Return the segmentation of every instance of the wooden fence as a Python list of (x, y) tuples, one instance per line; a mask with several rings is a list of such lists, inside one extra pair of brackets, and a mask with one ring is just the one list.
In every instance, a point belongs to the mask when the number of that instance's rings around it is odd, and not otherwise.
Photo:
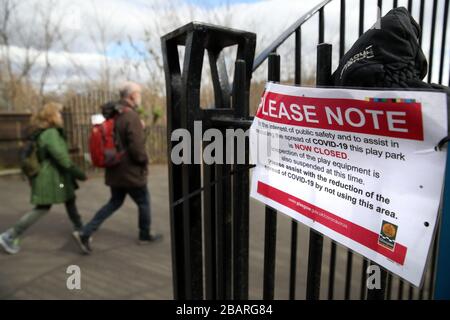
[(20, 160), (20, 151), (23, 145), (25, 138), (31, 115), (28, 113), (0, 113), (0, 169), (17, 168)]

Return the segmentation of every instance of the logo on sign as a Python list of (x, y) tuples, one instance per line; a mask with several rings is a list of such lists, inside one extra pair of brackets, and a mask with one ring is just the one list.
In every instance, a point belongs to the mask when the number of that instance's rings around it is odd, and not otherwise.
[(398, 229), (398, 226), (386, 221), (383, 221), (378, 241), (379, 244), (393, 251), (394, 251), (395, 246), (395, 242)]

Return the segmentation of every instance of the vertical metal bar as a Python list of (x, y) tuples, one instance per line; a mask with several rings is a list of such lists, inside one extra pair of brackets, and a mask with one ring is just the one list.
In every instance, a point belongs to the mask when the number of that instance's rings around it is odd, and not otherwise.
[[(231, 207), (231, 187), (230, 166), (225, 164), (220, 164), (216, 166), (216, 177), (219, 182), (216, 187), (216, 218), (217, 270), (217, 283), (216, 287), (217, 291), (217, 299), (231, 299), (232, 269), (232, 230)], [(226, 146), (224, 146), (224, 155), (227, 153)], [(223, 130), (223, 134), (225, 134), (225, 130)]]
[(359, 11), (359, 36), (361, 36), (364, 32), (364, 22), (365, 8), (365, 4), (364, 0), (360, 0)]
[(225, 279), (224, 260), (225, 252), (224, 245), (224, 224), (225, 220), (224, 215), (224, 198), (223, 175), (222, 164), (216, 164), (216, 179), (218, 182), (216, 186), (216, 253), (217, 264), (216, 271), (216, 277), (217, 281), (216, 288), (216, 298), (220, 300), (225, 300), (225, 290), (224, 277)]
[[(249, 161), (248, 146), (248, 141), (245, 141), (245, 164), (237, 164), (234, 166), (235, 170), (233, 177), (233, 298), (236, 300), (244, 300), (248, 299), (248, 284), (249, 262), (249, 173), (246, 169), (246, 165)], [(236, 117), (247, 118), (249, 114), (249, 108), (246, 96), (246, 64), (244, 60), (237, 60), (235, 64), (235, 71), (233, 97), (233, 106)], [(236, 145), (234, 149), (235, 161), (237, 160), (237, 151), (239, 151)]]
[[(266, 205), (265, 212), (266, 217), (265, 224), (265, 236), (264, 259), (264, 269), (263, 292), (263, 300), (274, 300), (274, 294), (275, 270), (276, 249), (277, 217), (277, 211)], [(269, 55), (268, 66), (268, 81), (279, 82), (280, 80), (280, 56), (274, 52)]]
[(392, 294), (392, 284), (393, 278), (391, 273), (389, 273), (388, 276), (387, 281), (386, 296), (386, 300), (391, 300)]
[[(232, 188), (231, 165), (225, 164), (223, 168), (224, 168), (224, 175), (228, 177), (224, 179), (225, 188), (224, 186), (225, 196), (225, 213), (224, 217), (225, 219), (224, 223), (225, 233), (225, 253), (224, 257), (225, 279), (225, 299), (230, 300), (232, 297), (232, 284), (233, 280), (232, 275), (232, 255), (233, 245), (232, 226), (233, 228), (232, 219)], [(229, 148), (225, 145), (224, 155), (226, 155), (226, 152), (230, 152)]]
[(329, 86), (331, 82), (332, 52), (332, 46), (327, 43), (322, 43), (317, 46), (317, 66), (316, 71), (317, 75), (316, 79), (316, 86)]
[(413, 300), (414, 296), (414, 288), (411, 284), (409, 287), (408, 298), (408, 300)]
[(398, 6), (398, 0), (394, 0), (393, 3), (393, 8), (397, 8)]
[[(232, 260), (232, 236), (231, 201), (231, 188), (230, 165), (226, 164), (218, 164), (216, 167), (216, 175), (219, 182), (216, 187), (216, 210), (217, 214), (216, 219), (217, 253), (217, 299), (231, 299), (232, 267), (231, 258)], [(224, 144), (224, 156), (228, 150)], [(225, 130), (223, 130), (223, 133), (225, 137)]]
[[(184, 246), (186, 286), (186, 299), (198, 300), (203, 299), (203, 277), (202, 248), (201, 203), (200, 194), (183, 202), (183, 212), (184, 218), (183, 222), (184, 236), (183, 240)], [(184, 164), (182, 169), (183, 181), (183, 197), (195, 190), (199, 189), (198, 180), (200, 177), (199, 170), (195, 168), (189, 168)], [(199, 166), (197, 165), (188, 165), (191, 166)]]
[(367, 270), (368, 264), (368, 260), (364, 259), (363, 262), (362, 266), (361, 279), (360, 298), (360, 300), (364, 300), (365, 299), (366, 289)]
[[(307, 284), (306, 289), (306, 299), (311, 300), (318, 300), (320, 297), (320, 286), (321, 276), (322, 260), (323, 240), (323, 236), (312, 229), (310, 229), (309, 251), (308, 258)], [(317, 46), (317, 59), (316, 82), (316, 86), (326, 86), (330, 84), (331, 72), (332, 46), (330, 44), (322, 43)]]
[(419, 44), (422, 44), (423, 36), (424, 19), (425, 1), (426, 0), (421, 0), (420, 3), (420, 10), (419, 19), (419, 23), (421, 30), (420, 36), (419, 39)]
[[(208, 300), (212, 300), (216, 299), (216, 284), (217, 280), (216, 275), (216, 238), (215, 195), (215, 187), (211, 184), (215, 178), (215, 165), (204, 164), (203, 167), (204, 195), (203, 199), (204, 221), (205, 247), (205, 298)], [(205, 143), (204, 146), (205, 147), (210, 143)]]
[(410, 13), (411, 14), (412, 14), (412, 10), (413, 0), (408, 0), (408, 3), (407, 8)]
[(424, 285), (420, 288), (419, 292), (419, 296), (418, 300), (423, 300), (424, 292), (424, 286), (426, 285)]
[(443, 80), (444, 62), (445, 56), (446, 40), (448, 21), (448, 17), (449, 7), (450, 1), (445, 1), (444, 14), (443, 12), (444, 18), (442, 35), (441, 48), (440, 66), (439, 77), (439, 84), (443, 85)]
[(323, 7), (319, 9), (319, 44), (324, 43), (324, 7)]
[(432, 18), (431, 23), (432, 27), (431, 32), (430, 46), (429, 63), (429, 69), (427, 81), (430, 83), (431, 81), (433, 69), (434, 52), (434, 48), (435, 32), (437, 21), (436, 22), (438, 1), (434, 0), (433, 3)]
[(301, 27), (296, 30), (295, 35), (295, 83), (296, 85), (300, 85), (302, 80), (301, 77), (301, 52), (302, 48), (301, 44), (302, 38), (302, 32)]
[(312, 229), (310, 229), (309, 251), (308, 260), (307, 286), (306, 289), (306, 300), (318, 300), (320, 297), (320, 282), (321, 278), (322, 256), (323, 240), (323, 236), (318, 233)]
[(333, 241), (331, 242), (330, 255), (329, 277), (328, 281), (329, 283), (328, 292), (328, 300), (332, 300), (334, 295), (334, 286), (335, 276), (336, 256), (336, 252), (337, 248), (336, 243)]
[[(382, 16), (382, 0), (377, 0), (377, 6), (379, 9)], [(378, 17), (377, 18), (378, 20)]]
[(295, 300), (296, 286), (296, 273), (297, 247), (297, 243), (298, 235), (297, 237), (298, 229), (298, 225), (296, 221), (292, 220), (291, 227), (291, 247), (290, 268), (290, 273), (289, 294), (289, 299), (291, 300)]
[(346, 272), (345, 291), (345, 300), (349, 300), (350, 299), (351, 291), (351, 287), (352, 269), (353, 259), (353, 255), (352, 251), (348, 250), (347, 255), (347, 265)]
[(341, 0), (340, 5), (340, 41), (339, 52), (339, 56), (340, 60), (344, 55), (345, 51), (345, 37), (346, 23), (345, 25), (346, 19), (345, 20), (346, 14), (346, 7), (345, 0)]
[(403, 300), (404, 283), (400, 278), (399, 280), (398, 296), (398, 300)]
[(367, 300), (383, 300), (385, 299), (386, 287), (387, 274), (386, 270), (380, 267), (379, 265), (372, 262), (372, 265), (377, 266), (379, 267), (380, 271), (380, 289), (367, 289)]
[[(186, 299), (203, 299), (203, 259), (202, 236), (201, 197), (200, 194), (183, 202), (184, 230), (184, 242)], [(200, 103), (200, 95), (201, 73), (204, 55), (203, 44), (205, 34), (197, 31), (187, 33), (186, 40), (185, 59), (183, 71), (183, 86), (182, 103), (181, 114), (181, 125), (190, 132), (192, 137), (200, 136), (204, 132), (195, 133), (195, 122), (198, 118), (199, 107)], [(182, 164), (182, 185), (183, 197), (201, 188), (201, 169), (199, 164), (195, 164), (196, 158), (200, 156), (201, 140), (194, 140), (190, 148), (190, 154), (194, 161), (189, 164)]]
[(266, 206), (265, 211), (266, 218), (265, 223), (265, 236), (264, 259), (264, 270), (263, 293), (263, 300), (273, 300), (274, 298), (275, 267), (276, 251), (276, 235), (277, 213), (273, 208)]
[[(290, 266), (289, 289), (289, 300), (295, 300), (296, 290), (296, 279), (297, 257), (297, 252), (298, 230), (298, 225), (296, 221), (292, 219), (291, 226), (291, 245)], [(300, 86), (301, 82), (301, 27), (295, 31), (295, 84)]]
[(171, 244), (173, 291), (174, 299), (180, 300), (186, 299), (184, 269), (185, 264), (183, 250), (183, 241), (184, 237), (183, 222), (183, 214), (181, 205), (174, 206), (171, 204), (182, 197), (181, 183), (182, 175), (181, 165), (175, 165), (170, 159), (172, 147), (177, 143), (171, 140), (171, 132), (181, 127), (181, 116), (178, 111), (181, 107), (182, 82), (178, 50), (176, 42), (161, 40), (162, 47), (166, 85), (167, 127), (167, 156), (168, 164), (170, 213)]

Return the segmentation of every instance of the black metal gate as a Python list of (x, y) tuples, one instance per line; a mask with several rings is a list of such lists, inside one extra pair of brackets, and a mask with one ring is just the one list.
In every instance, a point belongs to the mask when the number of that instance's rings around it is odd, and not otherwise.
[[(162, 42), (166, 80), (168, 131), (169, 180), (174, 299), (249, 299), (249, 173), (251, 166), (247, 164), (207, 164), (202, 161), (190, 164), (175, 164), (170, 161), (172, 149), (179, 141), (171, 141), (172, 132), (177, 129), (185, 129), (195, 138), (195, 121), (202, 121), (201, 136), (208, 128), (218, 128), (224, 135), (226, 129), (249, 128), (252, 122), (249, 112), (249, 92), (252, 73), (268, 58), (268, 81), (280, 82), (280, 56), (275, 52), (291, 35), (295, 35), (295, 84), (301, 85), (301, 67), (302, 25), (312, 17), (318, 15), (318, 34), (316, 84), (322, 86), (329, 85), (332, 66), (332, 45), (324, 43), (325, 19), (324, 8), (332, 0), (328, 0), (315, 7), (287, 30), (254, 60), (256, 34), (204, 24), (191, 23), (164, 36)], [(305, 295), (306, 299), (318, 299), (325, 294), (328, 299), (334, 299), (338, 249), (346, 251), (344, 298), (350, 299), (355, 271), (359, 280), (358, 299), (417, 299), (432, 298), (437, 245), (435, 240), (426, 276), (426, 284), (417, 290), (390, 273), (382, 270), (382, 290), (366, 290), (366, 271), (371, 261), (362, 258), (361, 270), (355, 270), (355, 256), (353, 252), (330, 242), (328, 264), (323, 263), (324, 237), (310, 229), (308, 253), (303, 256), (307, 261)], [(266, 205), (265, 210), (264, 245), (264, 263), (261, 298), (274, 300), (277, 244), (277, 212)], [(216, 106), (206, 109), (200, 108), (201, 77), (205, 51), (209, 59)], [(290, 240), (289, 292), (289, 299), (296, 299), (297, 258), (299, 231), (299, 225), (292, 220)], [(237, 46), (234, 77), (232, 84), (228, 79), (223, 51), (228, 46)], [(339, 57), (343, 56), (345, 49), (345, 0), (340, 0), (340, 36)], [(448, 0), (445, 4), (439, 79), (442, 84), (448, 9)], [(193, 141), (188, 152), (191, 159), (200, 159), (202, 150), (211, 142)], [(360, 0), (359, 35), (364, 31), (364, 0)], [(420, 23), (423, 24), (425, 2), (420, 0)], [(434, 48), (435, 19), (431, 33), (431, 47)], [(181, 66), (179, 48), (184, 46), (184, 60)], [(323, 288), (323, 273), (327, 269), (327, 287)], [(436, 17), (438, 2), (434, 0), (432, 14)], [(431, 71), (433, 62), (433, 48), (429, 58)], [(408, 9), (412, 9), (414, 1), (408, 1)], [(224, 158), (230, 150), (224, 148), (223, 152)], [(245, 157), (248, 164), (248, 147)], [(395, 7), (399, 1), (393, 1)]]

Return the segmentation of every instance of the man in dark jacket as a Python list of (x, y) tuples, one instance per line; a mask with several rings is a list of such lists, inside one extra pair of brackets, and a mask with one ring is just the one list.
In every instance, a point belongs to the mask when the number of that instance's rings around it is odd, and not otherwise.
[(141, 103), (141, 89), (139, 85), (135, 83), (129, 82), (123, 85), (120, 90), (120, 101), (116, 108), (119, 113), (115, 121), (115, 131), (118, 136), (117, 143), (125, 152), (119, 164), (110, 168), (106, 168), (105, 177), (105, 183), (110, 187), (111, 193), (111, 197), (108, 203), (99, 210), (91, 221), (85, 226), (81, 232), (73, 234), (84, 253), (89, 253), (92, 251), (90, 245), (92, 233), (96, 231), (105, 220), (121, 207), (128, 194), (138, 206), (139, 216), (139, 241), (142, 243), (148, 243), (161, 239), (161, 235), (150, 234), (150, 196), (147, 185), (148, 165), (148, 158), (145, 146), (144, 126), (140, 119), (136, 109)]

